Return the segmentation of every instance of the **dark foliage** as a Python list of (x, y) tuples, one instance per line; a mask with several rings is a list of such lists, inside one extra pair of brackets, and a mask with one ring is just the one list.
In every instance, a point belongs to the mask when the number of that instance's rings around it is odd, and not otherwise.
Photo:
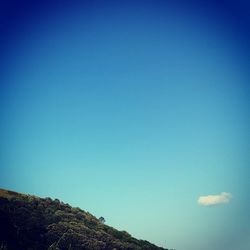
[(0, 250), (38, 250), (42, 249), (51, 250), (112, 250), (164, 250), (146, 241), (134, 239), (131, 235), (124, 231), (119, 231), (104, 224), (104, 220), (98, 219), (89, 213), (84, 211), (79, 208), (74, 208), (61, 202), (57, 199), (45, 198), (44, 199), (37, 197), (0, 189)]

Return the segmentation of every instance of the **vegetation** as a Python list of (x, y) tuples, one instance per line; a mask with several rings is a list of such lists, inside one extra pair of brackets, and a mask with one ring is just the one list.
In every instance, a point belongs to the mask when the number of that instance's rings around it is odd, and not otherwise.
[(41, 198), (34, 196), (21, 194), (11, 191), (0, 189), (0, 250), (62, 250), (124, 250), (163, 250), (163, 248), (158, 247), (146, 241), (136, 239), (126, 232), (117, 230), (104, 224), (105, 220), (102, 216), (98, 219), (89, 213), (84, 211), (79, 208), (75, 208), (56, 199), (46, 198)]

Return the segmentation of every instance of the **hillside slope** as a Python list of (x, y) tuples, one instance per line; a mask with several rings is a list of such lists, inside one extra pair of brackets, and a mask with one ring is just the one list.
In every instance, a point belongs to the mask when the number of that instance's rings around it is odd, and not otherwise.
[(138, 240), (134, 238), (125, 231), (119, 231), (111, 227), (106, 225), (89, 213), (84, 211), (79, 208), (75, 208), (56, 199), (46, 198), (40, 198), (35, 196), (27, 195), (6, 190), (0, 188), (0, 250), (38, 250), (42, 249), (55, 250), (78, 250), (76, 249), (96, 250), (164, 250), (144, 240)]

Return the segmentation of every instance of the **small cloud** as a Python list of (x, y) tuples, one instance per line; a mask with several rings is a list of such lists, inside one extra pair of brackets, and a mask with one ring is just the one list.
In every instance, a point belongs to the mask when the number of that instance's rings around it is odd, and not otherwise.
[(209, 206), (216, 205), (220, 204), (227, 203), (231, 200), (232, 196), (231, 193), (223, 192), (222, 193), (218, 195), (214, 195), (200, 196), (198, 199), (198, 204), (204, 206)]

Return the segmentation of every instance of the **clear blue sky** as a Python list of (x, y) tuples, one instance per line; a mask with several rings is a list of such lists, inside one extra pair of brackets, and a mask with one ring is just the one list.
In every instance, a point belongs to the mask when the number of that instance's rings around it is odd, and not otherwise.
[[(42, 1), (38, 3), (23, 1), (1, 1), (0, 81), (0, 187), (45, 197), (49, 196), (60, 199), (106, 219), (107, 224), (130, 233), (135, 237), (145, 239), (158, 245), (183, 250), (246, 250), (250, 248), (250, 235), (249, 214), (250, 205), (249, 144), (250, 139), (249, 128), (249, 49), (250, 35), (249, 6), (244, 1), (234, 1), (198, 3), (194, 1), (88, 1)], [(197, 205), (197, 200), (201, 195), (219, 194), (228, 191), (233, 197), (229, 203), (211, 207)]]

